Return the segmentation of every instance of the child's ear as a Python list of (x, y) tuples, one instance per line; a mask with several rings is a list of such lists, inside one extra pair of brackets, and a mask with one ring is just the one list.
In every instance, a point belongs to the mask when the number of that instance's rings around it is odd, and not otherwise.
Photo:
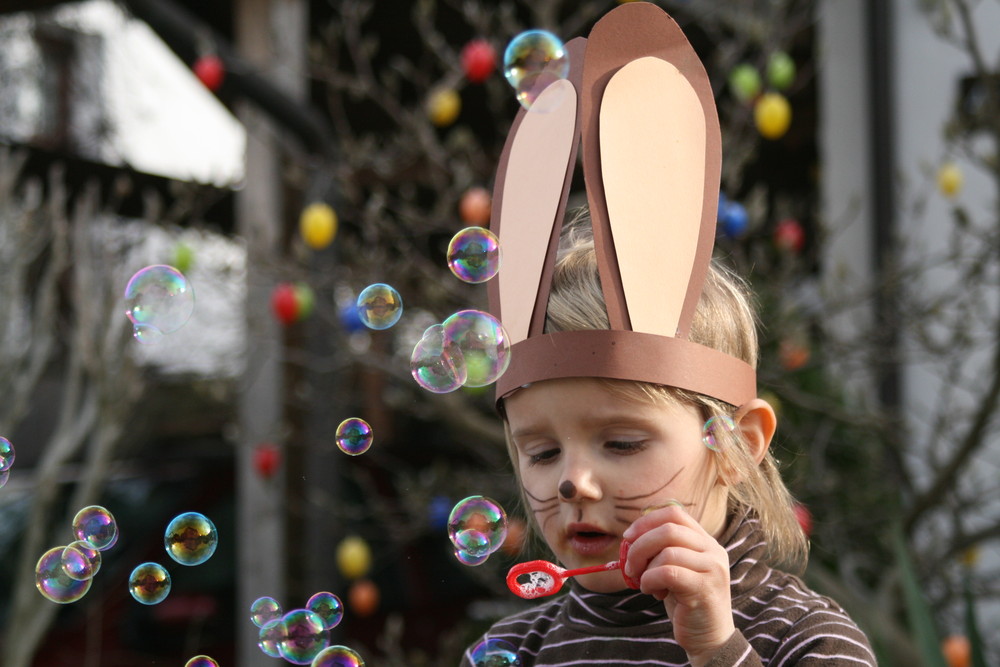
[(736, 412), (734, 420), (750, 453), (758, 464), (763, 460), (777, 427), (777, 419), (773, 407), (763, 399), (755, 398), (741, 406)]

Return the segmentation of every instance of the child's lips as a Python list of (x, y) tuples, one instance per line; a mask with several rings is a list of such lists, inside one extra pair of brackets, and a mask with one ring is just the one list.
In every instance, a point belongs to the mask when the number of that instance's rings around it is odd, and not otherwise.
[(582, 556), (597, 556), (607, 551), (610, 547), (618, 542), (619, 536), (603, 531), (600, 527), (587, 524), (571, 524), (567, 529), (567, 540), (571, 548)]

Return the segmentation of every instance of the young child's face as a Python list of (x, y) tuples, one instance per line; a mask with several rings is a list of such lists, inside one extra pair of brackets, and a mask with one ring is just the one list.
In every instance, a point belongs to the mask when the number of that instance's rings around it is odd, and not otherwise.
[[(720, 484), (711, 451), (702, 442), (703, 420), (693, 406), (631, 400), (613, 393), (597, 380), (585, 378), (546, 380), (517, 391), (504, 401), (522, 485), (535, 518), (547, 542), (565, 568), (599, 564), (618, 559), (622, 534), (645, 508), (661, 506), (675, 499), (711, 534), (717, 537), (725, 527), (726, 487)], [(583, 576), (580, 583), (594, 591), (609, 592), (625, 588), (621, 573), (612, 571)]]

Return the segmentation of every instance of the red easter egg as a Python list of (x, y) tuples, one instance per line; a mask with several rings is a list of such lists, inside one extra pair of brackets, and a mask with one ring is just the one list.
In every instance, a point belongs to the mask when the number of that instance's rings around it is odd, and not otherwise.
[(490, 43), (482, 39), (476, 39), (467, 43), (463, 48), (460, 55), (461, 65), (467, 79), (472, 83), (481, 83), (488, 79), (495, 69), (496, 63), (496, 52)]
[(266, 479), (270, 479), (276, 472), (280, 464), (280, 451), (278, 447), (271, 443), (260, 443), (255, 448), (252, 459), (253, 467), (260, 476)]
[(805, 244), (805, 233), (801, 224), (796, 219), (788, 218), (778, 222), (775, 228), (773, 237), (775, 245), (780, 249), (787, 251), (798, 253), (802, 250)]
[(806, 506), (800, 503), (794, 503), (793, 509), (796, 519), (807, 538), (810, 537), (813, 526), (813, 521), (811, 513)]
[(195, 62), (193, 66), (193, 72), (206, 88), (212, 91), (218, 90), (222, 83), (225, 77), (225, 68), (221, 59), (215, 55), (210, 54), (199, 57)]
[(273, 288), (271, 300), (271, 304), (274, 314), (278, 321), (285, 325), (289, 325), (297, 320), (299, 311), (299, 300), (297, 296), (295, 286), (289, 283), (282, 283)]
[(354, 614), (360, 617), (366, 617), (372, 615), (377, 610), (380, 599), (380, 593), (375, 583), (368, 579), (359, 579), (352, 584), (347, 592), (348, 602)]

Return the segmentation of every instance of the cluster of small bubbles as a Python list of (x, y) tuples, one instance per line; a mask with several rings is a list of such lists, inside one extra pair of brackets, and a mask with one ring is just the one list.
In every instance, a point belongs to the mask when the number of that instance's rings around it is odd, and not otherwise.
[(91, 579), (99, 571), (102, 561), (101, 552), (93, 547), (90, 543), (84, 540), (78, 540), (71, 543), (64, 548), (61, 558), (63, 570), (69, 578), (79, 581)]
[(219, 663), (212, 658), (206, 655), (198, 655), (191, 658), (186, 662), (184, 667), (219, 667)]
[(258, 646), (265, 655), (276, 658), (281, 657), (278, 647), (285, 635), (285, 627), (281, 618), (277, 618), (269, 621), (260, 627), (258, 638)]
[(306, 609), (315, 613), (322, 619), (326, 628), (331, 629), (337, 626), (343, 618), (344, 612), (344, 607), (340, 598), (334, 594), (329, 592), (324, 591), (316, 593), (309, 598), (306, 604)]
[(283, 612), (280, 603), (272, 597), (266, 596), (262, 596), (253, 602), (250, 607), (251, 617), (251, 621), (258, 627), (262, 627), (272, 621), (280, 618)]
[(727, 432), (731, 432), (735, 430), (736, 426), (732, 418), (727, 415), (715, 415), (707, 420), (704, 425), (702, 431), (702, 440), (704, 445), (713, 451), (719, 451), (719, 443), (720, 445), (719, 433), (720, 429)]
[(80, 580), (71, 578), (63, 568), (63, 553), (66, 547), (58, 546), (50, 549), (41, 556), (36, 564), (35, 573), (36, 586), (40, 593), (50, 601), (62, 604), (72, 603), (82, 598), (89, 590), (92, 584), (92, 578)]
[(479, 310), (469, 309), (456, 312), (443, 322), (445, 338), (458, 347), (464, 359), (466, 371), (465, 387), (481, 387), (495, 382), (506, 370), (510, 362), (510, 345), (508, 337), (500, 322), (490, 314)]
[(359, 318), (364, 325), (371, 329), (380, 330), (388, 329), (398, 322), (403, 312), (402, 298), (397, 290), (387, 284), (375, 283), (362, 290), (358, 296), (356, 304)]
[(466, 498), (458, 502), (451, 511), (447, 524), (449, 537), (455, 549), (455, 557), (464, 564), (473, 566), (484, 563), (489, 555), (498, 550), (503, 544), (507, 534), (507, 516), (502, 507), (495, 501), (485, 496), (475, 495)]
[(501, 639), (487, 638), (482, 641), (473, 648), (470, 655), (472, 664), (476, 667), (519, 667), (522, 663), (515, 648), (511, 643)]
[(14, 462), (15, 456), (14, 448), (11, 442), (6, 438), (0, 437), (0, 489), (5, 485), (9, 478), (10, 470)]
[(500, 267), (501, 253), (498, 239), (490, 230), (476, 225), (461, 230), (453, 237), (448, 246), (447, 257), (448, 266), (454, 275), (464, 282), (476, 284), (488, 281), (496, 275)]
[(325, 626), (323, 619), (316, 613), (307, 609), (295, 609), (285, 614), (281, 621), (284, 627), (283, 635), (277, 645), (280, 656), (292, 664), (307, 665), (325, 648), (329, 645), (329, 632)]
[(459, 347), (447, 338), (443, 324), (434, 324), (426, 329), (421, 338), (414, 347), (410, 359), (411, 374), (419, 385), (425, 389), (434, 393), (448, 393), (462, 387), (468, 376), (464, 358)]
[(373, 432), (371, 426), (364, 420), (360, 418), (349, 418), (342, 421), (336, 429), (335, 437), (338, 448), (345, 453), (354, 456), (365, 453), (371, 447), (373, 440)]
[(183, 274), (174, 267), (165, 265), (146, 266), (132, 276), (125, 289), (126, 315), (133, 325), (135, 338), (141, 342), (148, 343), (179, 329), (188, 321), (194, 309), (195, 300), (193, 289)]
[(135, 567), (130, 575), (128, 583), (129, 591), (135, 600), (145, 605), (153, 605), (162, 602), (169, 594), (171, 587), (171, 577), (163, 566), (155, 562), (145, 562)]
[(365, 662), (357, 652), (350, 648), (340, 645), (334, 645), (324, 649), (316, 656), (311, 664), (311, 667), (364, 667)]
[(198, 512), (186, 512), (177, 516), (169, 522), (164, 534), (164, 543), (167, 554), (175, 561), (183, 565), (193, 566), (201, 564), (208, 560), (214, 553), (218, 544), (218, 535), (214, 522)]
[(515, 89), (518, 101), (526, 108), (531, 109), (534, 103), (543, 90), (556, 81), (566, 78), (570, 70), (569, 56), (562, 41), (552, 33), (544, 30), (528, 30), (517, 35), (509, 42), (504, 54), (504, 74), (509, 84)]
[(103, 551), (109, 549), (117, 543), (118, 537), (117, 524), (112, 514), (106, 508), (95, 505), (91, 505), (79, 510), (72, 521), (73, 532), (77, 540), (83, 540), (91, 544), (96, 550)]

